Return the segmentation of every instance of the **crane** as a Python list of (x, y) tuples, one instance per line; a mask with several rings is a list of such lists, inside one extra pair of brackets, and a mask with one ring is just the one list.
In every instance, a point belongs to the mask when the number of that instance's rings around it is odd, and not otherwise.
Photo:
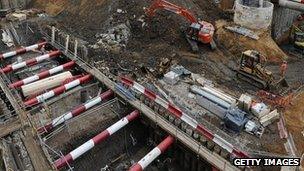
[(189, 43), (190, 44), (193, 51), (198, 51), (198, 44), (196, 43), (200, 42), (204, 44), (210, 44), (211, 48), (211, 49), (215, 49), (216, 45), (213, 39), (213, 37), (215, 30), (213, 25), (212, 24), (205, 21), (198, 21), (198, 19), (190, 12), (186, 9), (182, 7), (180, 7), (172, 3), (168, 2), (164, 0), (154, 0), (150, 6), (149, 8), (145, 9), (146, 15), (151, 18), (151, 17), (155, 16), (157, 10), (159, 9), (163, 9), (174, 13), (184, 17), (185, 18), (191, 23), (186, 32), (186, 38)]

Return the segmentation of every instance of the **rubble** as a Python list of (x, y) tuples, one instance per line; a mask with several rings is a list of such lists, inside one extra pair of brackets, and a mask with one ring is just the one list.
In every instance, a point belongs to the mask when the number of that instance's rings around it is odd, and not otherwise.
[(179, 76), (181, 76), (173, 71), (171, 71), (167, 73), (164, 75), (164, 81), (168, 83), (173, 85), (177, 83), (179, 80)]
[(9, 47), (10, 47), (14, 46), (14, 42), (12, 38), (8, 32), (4, 30), (0, 30), (2, 31), (2, 42), (8, 46)]
[(249, 29), (239, 26), (225, 26), (225, 28), (233, 32), (235, 32), (242, 35), (249, 37), (255, 40), (258, 40), (259, 38), (259, 37), (256, 33)]
[(266, 104), (262, 103), (255, 103), (251, 104), (251, 112), (256, 116), (259, 118), (260, 118), (268, 114), (269, 114), (270, 110), (268, 106)]
[(97, 36), (95, 37), (99, 39), (97, 41), (94, 45), (90, 45), (91, 48), (95, 49), (102, 48), (108, 51), (119, 51), (125, 48), (127, 44), (131, 33), (130, 34), (130, 29), (127, 25), (129, 24), (122, 24), (118, 25), (108, 30), (107, 33), (103, 33), (95, 35)]

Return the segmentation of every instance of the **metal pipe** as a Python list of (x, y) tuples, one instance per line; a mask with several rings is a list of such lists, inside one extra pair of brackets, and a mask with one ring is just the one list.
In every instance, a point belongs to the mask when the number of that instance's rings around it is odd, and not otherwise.
[(279, 4), (280, 6), (295, 10), (299, 11), (304, 12), (304, 3), (303, 5), (302, 0), (300, 4), (297, 0), (297, 2), (293, 2), (288, 0), (279, 0)]
[(58, 95), (64, 93), (64, 92), (77, 86), (90, 80), (93, 77), (89, 74), (80, 78), (68, 83), (58, 87), (52, 90), (38, 96), (34, 98), (27, 100), (25, 103), (26, 106), (32, 106), (40, 103), (50, 98)]
[(38, 56), (38, 57), (26, 60), (26, 61), (15, 64), (8, 65), (4, 68), (1, 69), (0, 72), (6, 73), (17, 70), (18, 69), (23, 68), (27, 66), (31, 66), (39, 63), (47, 59), (48, 59), (59, 56), (62, 53), (59, 51), (53, 51), (53, 52), (40, 56)]
[(0, 59), (2, 60), (10, 57), (14, 57), (12, 56), (23, 54), (27, 52), (35, 49), (39, 49), (43, 47), (47, 42), (43, 42), (41, 43), (35, 44), (30, 46), (18, 49), (14, 51), (7, 52), (2, 54), (0, 54)]
[(131, 113), (114, 124), (88, 141), (77, 148), (71, 152), (55, 161), (54, 164), (56, 168), (58, 170), (64, 167), (68, 164), (69, 164), (85, 153), (92, 149), (93, 147), (102, 142), (108, 138), (122, 128), (135, 119), (139, 116), (139, 112), (140, 111), (136, 110)]
[(304, 0), (290, 0), (298, 3), (300, 3), (304, 4)]
[(108, 100), (114, 94), (112, 90), (109, 90), (92, 99), (87, 102), (76, 107), (72, 110), (52, 120), (52, 122), (43, 126), (43, 127), (38, 128), (37, 131), (40, 133), (45, 133), (49, 132), (54, 128), (59, 125), (72, 118), (77, 116), (91, 108), (103, 101), (106, 100)]
[(227, 109), (232, 105), (214, 95), (209, 93), (205, 91), (204, 91), (197, 86), (195, 85), (194, 85), (190, 87), (191, 92), (198, 94), (206, 98), (214, 103), (215, 103), (220, 106), (226, 109)]
[(41, 72), (37, 74), (26, 78), (13, 83), (8, 86), (11, 88), (18, 88), (22, 86), (36, 81), (47, 77), (53, 75), (66, 69), (68, 69), (74, 66), (75, 65), (75, 61), (71, 61), (69, 62), (64, 64), (53, 68), (49, 70)]
[(201, 87), (201, 89), (209, 93), (214, 95), (230, 104), (234, 104), (236, 101), (237, 100), (232, 97), (214, 88), (206, 86), (202, 86), (204, 87)]
[(165, 139), (156, 147), (145, 156), (137, 163), (130, 168), (129, 171), (142, 171), (151, 163), (159, 156), (163, 153), (173, 144), (174, 140), (175, 139), (171, 136), (167, 136), (166, 139)]
[(211, 132), (208, 128), (203, 125), (199, 123), (194, 119), (192, 117), (185, 113), (177, 107), (162, 98), (150, 90), (145, 88), (145, 87), (134, 81), (126, 77), (121, 77), (120, 81), (124, 84), (136, 90), (147, 97), (148, 98), (166, 109), (169, 113), (170, 114), (180, 119), (187, 124), (197, 131), (198, 133), (202, 135), (209, 140), (213, 141), (215, 143), (237, 157), (242, 158), (246, 158), (250, 157), (248, 154), (240, 150), (235, 147), (230, 143), (216, 134)]

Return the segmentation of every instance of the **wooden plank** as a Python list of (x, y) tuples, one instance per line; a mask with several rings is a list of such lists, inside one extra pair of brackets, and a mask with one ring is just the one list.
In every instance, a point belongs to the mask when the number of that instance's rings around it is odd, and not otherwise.
[(13, 132), (19, 130), (21, 127), (21, 123), (19, 119), (16, 119), (14, 120), (4, 124), (0, 125), (0, 138), (1, 138), (8, 135)]

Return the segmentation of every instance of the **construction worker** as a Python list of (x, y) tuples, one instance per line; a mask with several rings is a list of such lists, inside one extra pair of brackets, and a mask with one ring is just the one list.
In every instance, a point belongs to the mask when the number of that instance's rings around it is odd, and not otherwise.
[(285, 77), (287, 69), (287, 61), (284, 60), (280, 67), (280, 71), (281, 77)]

